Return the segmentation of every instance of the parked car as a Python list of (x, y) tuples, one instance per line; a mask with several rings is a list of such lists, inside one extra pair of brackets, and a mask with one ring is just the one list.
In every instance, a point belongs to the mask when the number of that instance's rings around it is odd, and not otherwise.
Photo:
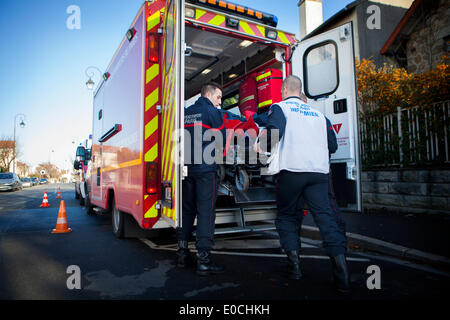
[(17, 175), (17, 174), (9, 172), (5, 172), (7, 173), (0, 173), (0, 190), (7, 190), (12, 191), (22, 189), (22, 184), (20, 180)]
[(39, 179), (37, 177), (33, 177), (31, 178), (32, 180), (33, 186), (39, 184)]
[(20, 181), (22, 182), (22, 186), (25, 187), (32, 187), (33, 183), (31, 178), (25, 177), (26, 178), (21, 178)]
[(49, 182), (46, 178), (42, 178), (42, 180), (41, 178), (39, 184), (48, 184)]

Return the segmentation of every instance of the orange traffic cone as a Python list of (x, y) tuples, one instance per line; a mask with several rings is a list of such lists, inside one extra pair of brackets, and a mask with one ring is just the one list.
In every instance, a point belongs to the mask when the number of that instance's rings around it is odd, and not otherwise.
[(67, 219), (65, 205), (64, 200), (61, 200), (60, 207), (57, 220), (56, 228), (54, 229), (53, 229), (52, 233), (67, 233), (72, 231), (69, 227), (68, 229), (68, 224)]
[(58, 187), (57, 197), (55, 198), (62, 199), (61, 192), (60, 191), (60, 187)]
[(45, 190), (44, 193), (43, 201), (40, 207), (49, 207), (47, 192)]

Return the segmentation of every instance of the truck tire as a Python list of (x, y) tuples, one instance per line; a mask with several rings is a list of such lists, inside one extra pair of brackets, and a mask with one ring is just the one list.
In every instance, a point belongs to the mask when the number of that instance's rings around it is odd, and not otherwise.
[(123, 238), (124, 232), (124, 214), (122, 211), (118, 210), (115, 204), (115, 200), (113, 198), (111, 207), (112, 211), (111, 215), (112, 217), (112, 226), (114, 235), (118, 238)]
[[(86, 193), (86, 198), (84, 202), (85, 208), (86, 206), (86, 211), (88, 215), (93, 215), (95, 214), (94, 207), (91, 203), (90, 201), (89, 194)], [(80, 198), (82, 198), (81, 195)]]

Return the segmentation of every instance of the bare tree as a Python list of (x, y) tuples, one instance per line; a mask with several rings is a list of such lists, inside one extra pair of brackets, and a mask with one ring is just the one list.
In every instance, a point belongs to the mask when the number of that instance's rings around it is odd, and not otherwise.
[(0, 141), (0, 168), (2, 172), (6, 172), (9, 171), (12, 163), (15, 159), (15, 144), (13, 140), (9, 137), (3, 137)]
[(45, 174), (41, 177), (45, 178), (52, 179), (58, 179), (60, 178), (62, 174), (61, 170), (59, 170), (59, 168), (54, 165), (50, 163), (40, 163), (36, 168), (35, 174), (36, 174), (40, 176), (41, 169), (45, 171)]

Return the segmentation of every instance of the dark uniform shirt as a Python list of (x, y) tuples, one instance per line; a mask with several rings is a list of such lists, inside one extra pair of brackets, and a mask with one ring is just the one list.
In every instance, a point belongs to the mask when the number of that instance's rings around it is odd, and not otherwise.
[[(189, 137), (185, 135), (185, 163), (188, 168), (188, 174), (193, 173), (215, 172), (217, 170), (217, 166), (216, 162), (210, 163), (204, 159), (203, 155), (205, 150), (211, 143), (215, 143), (215, 139), (209, 140), (204, 138), (205, 133), (207, 130), (220, 131), (223, 137), (225, 137), (225, 129), (223, 121), (224, 114), (219, 109), (215, 108), (211, 101), (207, 98), (201, 96), (193, 105), (185, 109), (184, 124), (185, 129), (191, 135)], [(215, 157), (215, 147), (213, 149), (209, 157)], [(201, 136), (197, 133), (201, 132)], [(197, 135), (193, 132), (196, 131)]]

